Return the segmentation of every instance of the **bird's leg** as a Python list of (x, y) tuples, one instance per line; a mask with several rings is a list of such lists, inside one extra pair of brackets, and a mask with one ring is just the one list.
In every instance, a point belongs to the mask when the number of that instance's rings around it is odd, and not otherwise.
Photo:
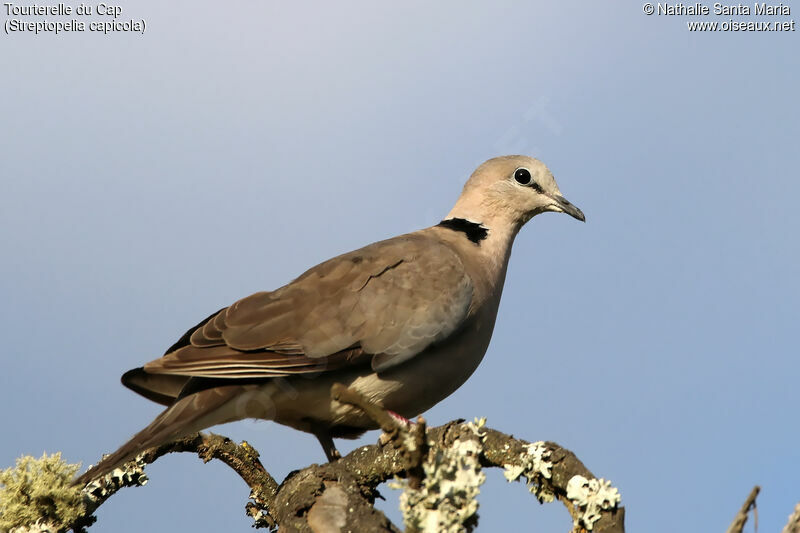
[(329, 462), (335, 461), (341, 458), (341, 454), (336, 448), (333, 439), (328, 431), (322, 429), (318, 429), (313, 432), (321, 445)]

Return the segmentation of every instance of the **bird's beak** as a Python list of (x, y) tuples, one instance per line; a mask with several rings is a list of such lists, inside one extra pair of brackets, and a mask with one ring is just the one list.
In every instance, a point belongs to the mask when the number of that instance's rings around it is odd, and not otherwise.
[(556, 203), (557, 209), (553, 210), (560, 210), (565, 213), (585, 223), (585, 216), (581, 210), (577, 207), (569, 202), (567, 199), (560, 195), (555, 194), (550, 196)]

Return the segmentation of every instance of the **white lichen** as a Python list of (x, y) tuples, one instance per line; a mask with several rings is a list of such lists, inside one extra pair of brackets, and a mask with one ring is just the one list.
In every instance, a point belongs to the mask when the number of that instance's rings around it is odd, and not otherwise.
[(601, 518), (603, 510), (611, 510), (619, 504), (621, 497), (617, 489), (611, 486), (611, 482), (603, 479), (588, 479), (579, 475), (574, 475), (567, 484), (567, 497), (580, 513), (574, 520), (574, 527), (582, 526), (587, 530), (592, 530), (594, 523)]
[(143, 486), (149, 481), (144, 471), (145, 464), (142, 454), (133, 460), (113, 470), (107, 474), (90, 482), (84, 487), (82, 491), (85, 497), (91, 502), (96, 503), (103, 501), (123, 487), (134, 486)]
[(486, 424), (487, 420), (486, 417), (475, 417), (473, 422), (467, 422), (464, 426), (470, 429), (476, 436), (482, 440), (486, 437)]
[(404, 492), (400, 498), (400, 507), (403, 513), (406, 526), (422, 532), (464, 533), (472, 531), (477, 523), (477, 518), (479, 486), (485, 482), (485, 475), (481, 469), (479, 458), (482, 451), (482, 437), (485, 433), (485, 419), (476, 419), (475, 422), (464, 424), (479, 438), (475, 439), (456, 439), (450, 448), (433, 450), (423, 464), (424, 477), (421, 487), (417, 490), (410, 488), (406, 482), (391, 484), (392, 488), (403, 488)]
[(268, 528), (273, 531), (274, 521), (267, 511), (268, 507), (267, 503), (255, 489), (251, 489), (249, 496), (250, 501), (245, 505), (246, 513), (252, 518), (254, 522), (252, 526), (255, 528)]
[(516, 464), (504, 464), (504, 477), (510, 482), (518, 480), (522, 477), (525, 477), (528, 488), (536, 497), (542, 503), (554, 501), (555, 495), (550, 489), (548, 484), (543, 483), (543, 479), (551, 479), (553, 464), (550, 460), (551, 452), (544, 442), (540, 441), (526, 445), (525, 450), (520, 456)]

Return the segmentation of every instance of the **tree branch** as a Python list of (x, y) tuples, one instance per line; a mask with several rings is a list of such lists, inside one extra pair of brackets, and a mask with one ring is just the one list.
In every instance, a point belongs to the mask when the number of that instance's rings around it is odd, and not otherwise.
[[(455, 518), (456, 530), (468, 532), (477, 524), (477, 490), (463, 490), (465, 486), (475, 488), (483, 482), (481, 468), (500, 467), (509, 481), (522, 479), (540, 502), (560, 500), (573, 517), (572, 533), (624, 533), (624, 508), (619, 506), (619, 493), (606, 481), (595, 477), (572, 452), (552, 442), (528, 442), (484, 426), (484, 419), (469, 423), (459, 420), (429, 429), (422, 418), (415, 424), (400, 419), (357, 393), (340, 386), (331, 391), (338, 401), (360, 407), (386, 431), (377, 444), (365, 446), (332, 463), (315, 464), (290, 474), (280, 485), (261, 464), (258, 452), (247, 443), (237, 444), (224, 436), (197, 433), (151, 449), (124, 466), (81, 488), (72, 487), (71, 480), (79, 465), (67, 465), (59, 456), (20, 459), (17, 469), (5, 470), (0, 487), (0, 511), (14, 505), (16, 520), (7, 515), (0, 528), (15, 533), (83, 531), (94, 522), (93, 512), (122, 487), (144, 485), (147, 481), (143, 467), (172, 452), (195, 452), (205, 463), (215, 458), (230, 466), (245, 482), (251, 490), (246, 510), (256, 527), (315, 533), (354, 531), (397, 533), (401, 530), (374, 506), (379, 484), (400, 476), (409, 480), (401, 500), (409, 532), (438, 530), (436, 520)], [(760, 489), (754, 487), (726, 533), (742, 533), (751, 509), (757, 521), (756, 499)], [(800, 504), (796, 506), (782, 533), (800, 533)], [(42, 508), (28, 496), (34, 491), (46, 505)], [(460, 499), (446, 495), (461, 492)], [(20, 505), (25, 507), (26, 513), (19, 513)], [(440, 488), (449, 482), (448, 491)]]
[[(92, 523), (92, 512), (123, 487), (142, 485), (147, 481), (143, 467), (172, 452), (193, 452), (205, 461), (217, 459), (231, 467), (249, 486), (251, 501), (246, 504), (247, 514), (255, 520), (256, 527), (315, 533), (343, 530), (399, 533), (400, 529), (373, 505), (379, 484), (399, 476), (408, 479), (402, 501), (405, 513), (416, 509), (448, 516), (462, 531), (471, 531), (477, 522), (477, 486), (483, 482), (482, 468), (501, 467), (508, 480), (524, 479), (529, 488), (540, 501), (560, 500), (573, 516), (573, 532), (624, 533), (624, 509), (618, 506), (619, 494), (608, 482), (597, 478), (569, 451), (551, 442), (531, 443), (485, 427), (483, 420), (470, 423), (459, 420), (429, 429), (421, 418), (418, 423), (406, 423), (352, 390), (336, 386), (331, 392), (338, 400), (361, 408), (388, 432), (377, 444), (360, 447), (336, 462), (312, 465), (291, 474), (279, 485), (261, 464), (258, 453), (248, 443), (237, 444), (225, 437), (211, 434), (195, 434), (146, 451), (134, 461), (85, 486), (82, 490), (87, 502), (85, 515), (60, 529), (74, 528), (78, 531)], [(436, 492), (444, 481), (455, 489), (442, 498)], [(410, 531), (417, 522), (407, 514)]]
[[(624, 533), (624, 508), (617, 506), (617, 501), (602, 501), (602, 498), (620, 496), (604, 480), (596, 478), (572, 452), (552, 442), (532, 444), (495, 430), (481, 427), (482, 452), (480, 459), (482, 466), (519, 470), (514, 480), (524, 475), (540, 494), (551, 494), (565, 505), (573, 518), (575, 531), (585, 528), (600, 533)], [(396, 421), (384, 410), (353, 390), (333, 386), (332, 395), (339, 400), (360, 407), (385, 430), (406, 438), (391, 438), (390, 442), (401, 447), (391, 450), (381, 449), (383, 459), (389, 458), (388, 464), (379, 457), (370, 457), (368, 461), (359, 460), (354, 466), (347, 464), (348, 459), (355, 453), (370, 447), (361, 448), (342, 459), (344, 467), (351, 471), (365, 472), (366, 476), (359, 481), (364, 484), (375, 486), (393, 476), (403, 474), (412, 466), (419, 467), (420, 463), (410, 464), (403, 444), (408, 442), (409, 429)], [(424, 442), (436, 451), (450, 448), (463, 434), (463, 421), (454, 421), (443, 426), (427, 430)], [(548, 468), (548, 476), (525, 471), (530, 462), (533, 449), (545, 457)], [(363, 469), (364, 463), (379, 464), (391, 468), (379, 472)], [(578, 480), (598, 488), (588, 488), (582, 492), (578, 489), (572, 490)], [(581, 494), (589, 499), (585, 502), (579, 498)], [(601, 502), (596, 502), (596, 495), (600, 496)]]
[(727, 533), (742, 533), (747, 520), (751, 507), (754, 512), (754, 518), (757, 528), (757, 517), (756, 498), (760, 491), (760, 486), (755, 486), (752, 490), (726, 532)]
[(787, 523), (785, 527), (783, 528), (782, 533), (800, 533), (800, 502), (795, 507), (792, 514), (790, 515)]
[(251, 489), (250, 497), (254, 502), (248, 502), (246, 507), (248, 514), (255, 520), (257, 525), (271, 527), (275, 525), (267, 510), (274, 500), (278, 492), (278, 483), (264, 468), (260, 461), (258, 452), (246, 442), (237, 444), (227, 437), (214, 434), (196, 433), (183, 438), (149, 449), (123, 468), (113, 471), (105, 476), (86, 485), (83, 491), (88, 497), (87, 515), (90, 515), (109, 498), (123, 487), (144, 485), (148, 480), (143, 471), (143, 466), (154, 462), (164, 455), (175, 452), (188, 452), (195, 453), (206, 463), (213, 459), (218, 459), (235, 471)]

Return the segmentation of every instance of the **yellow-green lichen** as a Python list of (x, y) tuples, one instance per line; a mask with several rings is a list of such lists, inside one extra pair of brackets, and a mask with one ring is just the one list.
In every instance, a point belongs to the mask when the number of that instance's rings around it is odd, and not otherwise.
[(15, 466), (0, 472), (0, 532), (13, 531), (64, 531), (66, 526), (73, 523), (86, 515), (86, 508), (80, 488), (69, 486), (80, 465), (66, 463), (59, 452), (51, 455), (45, 454), (39, 459), (29, 456), (18, 457)]

